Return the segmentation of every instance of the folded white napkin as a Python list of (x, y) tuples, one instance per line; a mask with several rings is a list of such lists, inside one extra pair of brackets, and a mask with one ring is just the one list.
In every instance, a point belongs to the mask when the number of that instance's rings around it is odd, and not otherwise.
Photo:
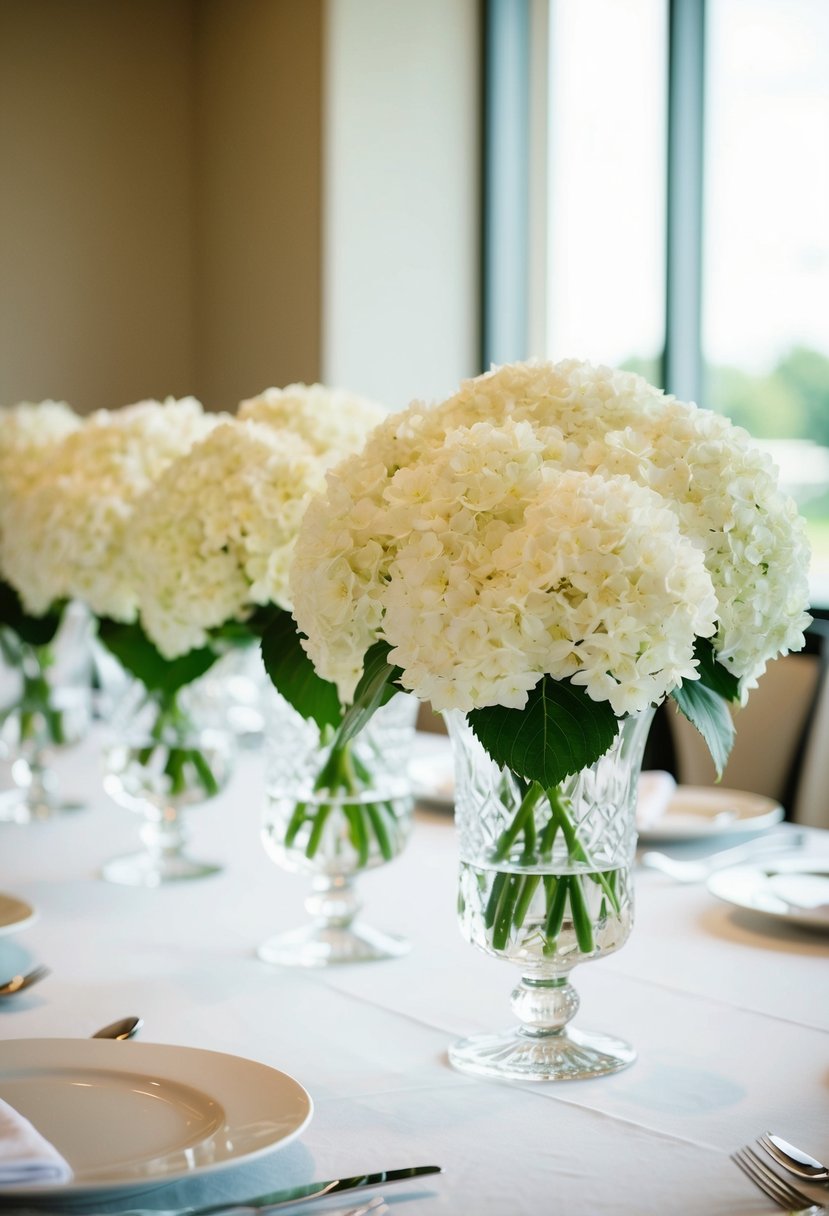
[(55, 1147), (44, 1138), (27, 1119), (6, 1102), (0, 1099), (0, 1186), (41, 1183), (46, 1184), (58, 1184), (70, 1181), (72, 1177), (72, 1169)]
[(677, 782), (669, 772), (658, 770), (646, 770), (639, 775), (636, 819), (637, 827), (641, 830), (647, 830), (655, 826), (664, 814), (674, 794)]

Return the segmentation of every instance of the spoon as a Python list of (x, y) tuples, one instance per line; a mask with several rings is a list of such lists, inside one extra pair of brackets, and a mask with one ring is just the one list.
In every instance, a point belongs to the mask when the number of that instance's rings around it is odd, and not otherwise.
[(757, 1141), (773, 1159), (799, 1178), (816, 1182), (829, 1182), (829, 1167), (781, 1138), (771, 1133), (766, 1133)]
[(647, 851), (638, 859), (644, 867), (657, 870), (678, 882), (690, 883), (703, 882), (717, 870), (765, 854), (783, 852), (801, 847), (805, 840), (805, 833), (796, 832), (760, 838), (744, 845), (724, 850), (696, 859), (679, 859), (657, 851)]
[(118, 1020), (101, 1028), (93, 1034), (91, 1038), (122, 1040), (127, 1040), (135, 1036), (143, 1025), (143, 1018), (135, 1016), (130, 1016)]
[(0, 985), (0, 997), (7, 997), (22, 991), (46, 977), (50, 972), (50, 968), (43, 966), (38, 966), (26, 974), (19, 974), (12, 977), (6, 982)]

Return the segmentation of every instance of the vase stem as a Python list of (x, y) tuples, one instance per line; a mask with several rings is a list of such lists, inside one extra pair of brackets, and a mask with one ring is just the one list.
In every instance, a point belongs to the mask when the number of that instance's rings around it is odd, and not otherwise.
[(560, 1033), (576, 1013), (580, 1004), (577, 992), (571, 985), (567, 976), (547, 979), (524, 976), (511, 995), (511, 1008), (521, 1022), (520, 1033), (537, 1037)]
[(306, 898), (305, 905), (307, 910), (317, 923), (325, 927), (338, 928), (346, 928), (351, 925), (362, 905), (350, 875), (318, 875), (313, 878), (311, 894)]

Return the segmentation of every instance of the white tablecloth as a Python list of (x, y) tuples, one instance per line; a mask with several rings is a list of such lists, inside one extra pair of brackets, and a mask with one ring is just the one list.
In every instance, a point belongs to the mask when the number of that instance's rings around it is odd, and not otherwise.
[[(0, 939), (0, 977), (41, 961), (54, 973), (31, 991), (0, 1004), (0, 1038), (85, 1036), (119, 1016), (136, 1013), (146, 1019), (142, 1039), (235, 1053), (277, 1067), (300, 1079), (315, 1100), (315, 1116), (301, 1139), (253, 1163), (142, 1194), (139, 1206), (164, 1208), (235, 1198), (308, 1180), (420, 1163), (440, 1163), (443, 1176), (388, 1189), (385, 1196), (398, 1215), (514, 1216), (565, 1213), (744, 1215), (773, 1210), (729, 1160), (729, 1152), (769, 1128), (829, 1158), (829, 938), (719, 904), (700, 886), (679, 886), (650, 871), (637, 874), (637, 925), (622, 951), (573, 973), (582, 1004), (576, 1024), (617, 1034), (636, 1045), (639, 1061), (620, 1074), (583, 1083), (510, 1085), (475, 1079), (450, 1068), (445, 1049), (456, 1035), (510, 1025), (509, 995), (518, 971), (475, 951), (461, 939), (455, 917), (455, 835), (450, 815), (421, 808), (410, 846), (398, 861), (360, 878), (367, 921), (411, 938), (412, 953), (399, 960), (306, 972), (272, 968), (257, 959), (254, 949), (266, 935), (304, 922), (308, 882), (274, 867), (259, 842), (264, 759), (246, 753), (226, 794), (192, 814), (194, 852), (226, 866), (217, 877), (154, 890), (113, 886), (96, 877), (103, 861), (136, 845), (138, 821), (99, 790), (94, 737), (61, 764), (64, 783), (86, 793), (89, 808), (52, 822), (23, 826), (0, 824), (0, 888), (36, 905), (37, 923)], [(813, 832), (812, 847), (829, 855), (829, 833)], [(118, 1211), (113, 1200), (96, 1210)]]

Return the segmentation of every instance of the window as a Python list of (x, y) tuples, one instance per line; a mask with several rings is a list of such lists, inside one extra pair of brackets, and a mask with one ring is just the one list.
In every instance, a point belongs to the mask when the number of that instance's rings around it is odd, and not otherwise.
[[(498, 182), (499, 145), (512, 147), (510, 182), (523, 235), (509, 234), (486, 197), (486, 252), (509, 248), (497, 285), (487, 279), (484, 364), (537, 354), (556, 359), (574, 356), (631, 368), (681, 397), (723, 412), (771, 450), (785, 484), (809, 522), (813, 548), (813, 603), (829, 608), (829, 4), (824, 0), (563, 0), (488, 0), (487, 91), (527, 95), (511, 107), (514, 122), (530, 123), (509, 145), (501, 121), (497, 144), (487, 142), (487, 183)], [(529, 301), (522, 345), (498, 318), (499, 302), (520, 297)], [(515, 184), (517, 148), (523, 149), (524, 195)], [(530, 32), (523, 40), (503, 36), (513, 23)], [(515, 65), (524, 46), (523, 77)], [(509, 46), (510, 71), (502, 67)]]
[(705, 404), (729, 416), (767, 444), (781, 469), (782, 479), (808, 519), (813, 548), (813, 595), (818, 602), (829, 605), (829, 5), (820, 0), (708, 0), (706, 10), (705, 145), (702, 338)]

